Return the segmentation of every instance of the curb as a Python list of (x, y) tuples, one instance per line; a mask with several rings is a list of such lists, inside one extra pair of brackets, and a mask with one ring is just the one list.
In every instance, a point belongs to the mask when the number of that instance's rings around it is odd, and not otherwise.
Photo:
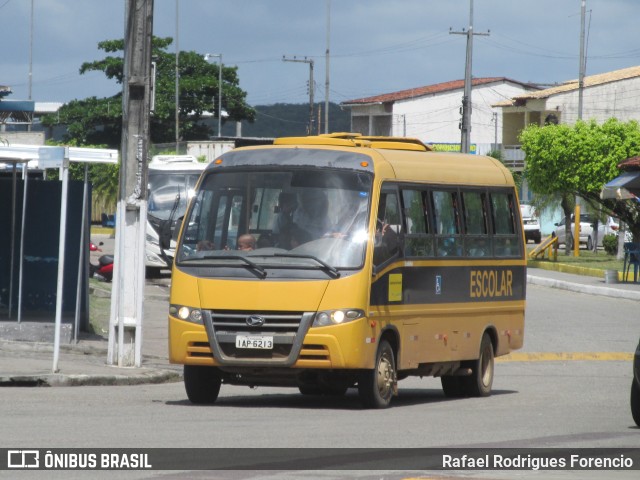
[(630, 291), (617, 289), (608, 287), (604, 287), (580, 284), (566, 281), (540, 277), (527, 274), (527, 283), (561, 289), (581, 293), (633, 300), (640, 300), (640, 291)]
[(52, 374), (30, 375), (0, 376), (0, 387), (68, 386), (104, 386), (127, 385), (155, 384), (176, 382), (182, 380), (182, 374), (176, 371), (164, 370), (157, 370), (153, 371), (139, 372), (134, 375), (112, 375), (96, 374), (92, 375), (80, 374)]

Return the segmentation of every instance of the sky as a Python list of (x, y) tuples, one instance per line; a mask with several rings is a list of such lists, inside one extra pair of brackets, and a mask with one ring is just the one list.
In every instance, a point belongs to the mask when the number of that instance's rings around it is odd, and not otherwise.
[[(250, 105), (308, 102), (309, 64), (283, 61), (283, 57), (314, 60), (315, 101), (325, 102), (327, 62), (325, 52), (329, 49), (329, 100), (335, 103), (465, 78), (466, 35), (450, 34), (470, 27), (470, 0), (154, 0), (154, 36), (177, 38), (180, 50), (222, 55), (223, 64), (237, 66), (240, 83)], [(32, 100), (46, 102), (62, 102), (94, 96), (103, 97), (118, 93), (122, 87), (97, 71), (79, 75), (81, 63), (101, 59), (106, 55), (96, 45), (101, 41), (124, 37), (125, 0), (0, 0), (2, 58), (0, 62), (0, 84), (12, 88), (7, 100), (29, 99), (29, 74), (31, 70)], [(578, 78), (582, 0), (473, 0), (473, 30), (487, 35), (474, 35), (472, 73), (473, 77), (506, 77), (517, 81), (550, 84)], [(640, 19), (640, 0), (586, 0), (587, 75), (640, 65), (640, 43), (637, 24)], [(175, 52), (175, 43), (168, 51)]]

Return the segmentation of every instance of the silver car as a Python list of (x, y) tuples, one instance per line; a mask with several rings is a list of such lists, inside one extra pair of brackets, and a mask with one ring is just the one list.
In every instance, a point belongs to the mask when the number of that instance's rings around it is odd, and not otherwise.
[[(594, 230), (595, 218), (588, 214), (580, 214), (579, 237), (579, 243), (587, 246), (587, 249), (592, 250), (596, 239), (596, 231)], [(568, 243), (571, 249), (574, 245), (574, 233), (575, 229), (574, 218), (572, 215), (572, 221), (568, 238), (566, 238), (565, 224), (565, 218), (563, 218), (557, 223), (555, 223), (555, 229), (553, 235), (557, 237), (559, 244), (563, 244)], [(608, 222), (598, 222), (597, 241), (597, 246), (602, 246), (602, 242), (605, 235), (611, 231)]]

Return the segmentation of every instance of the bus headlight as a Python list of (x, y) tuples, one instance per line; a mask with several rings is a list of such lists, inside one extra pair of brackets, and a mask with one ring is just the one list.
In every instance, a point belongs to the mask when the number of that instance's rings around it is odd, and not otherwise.
[(171, 315), (176, 317), (182, 320), (191, 322), (199, 324), (203, 324), (202, 310), (186, 306), (174, 305), (170, 305), (169, 312)]
[(320, 311), (316, 313), (312, 326), (313, 327), (318, 327), (342, 324), (364, 317), (364, 311), (356, 309), (342, 309), (340, 310), (334, 310)]

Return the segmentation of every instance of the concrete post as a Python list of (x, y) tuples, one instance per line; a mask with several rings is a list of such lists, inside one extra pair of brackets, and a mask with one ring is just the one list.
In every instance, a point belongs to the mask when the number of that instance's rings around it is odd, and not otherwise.
[(120, 176), (119, 198), (116, 215), (116, 237), (112, 301), (109, 334), (108, 363), (123, 367), (141, 366), (141, 356), (143, 303), (145, 276), (145, 236), (147, 205), (147, 169), (149, 145), (149, 120), (151, 73), (151, 46), (153, 15), (153, 0), (127, 0), (124, 64), (122, 154)]

